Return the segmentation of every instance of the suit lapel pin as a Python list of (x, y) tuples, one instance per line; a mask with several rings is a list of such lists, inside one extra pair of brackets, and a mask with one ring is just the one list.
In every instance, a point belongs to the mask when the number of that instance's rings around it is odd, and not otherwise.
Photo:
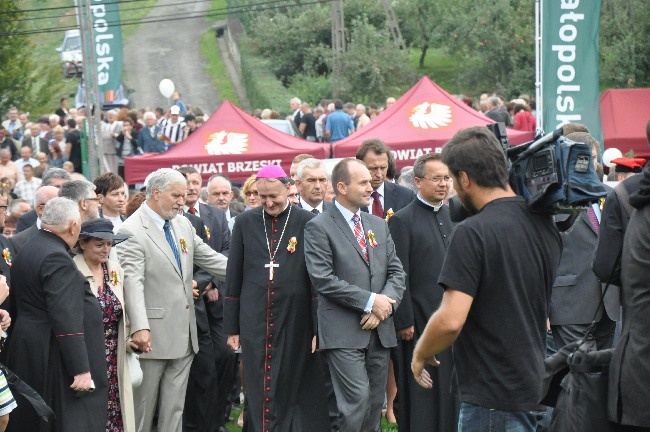
[(390, 218), (394, 215), (394, 212), (392, 208), (390, 208), (386, 211), (386, 215), (385, 219), (387, 223), (388, 222)]
[(187, 243), (185, 239), (184, 238), (180, 238), (180, 244), (182, 252), (186, 254), (188, 253)]
[(206, 225), (205, 229), (207, 240), (210, 241), (211, 235), (210, 230)]
[(117, 286), (118, 282), (118, 278), (117, 273), (114, 269), (111, 273), (111, 281), (113, 285), (113, 286)]

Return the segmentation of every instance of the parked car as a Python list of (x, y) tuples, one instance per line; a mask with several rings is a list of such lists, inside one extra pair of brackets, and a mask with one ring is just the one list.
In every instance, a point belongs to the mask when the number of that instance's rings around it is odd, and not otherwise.
[(64, 77), (68, 78), (80, 76), (82, 75), (83, 65), (80, 31), (78, 29), (66, 30), (61, 46), (56, 49), (60, 54)]
[(301, 137), (301, 136), (294, 122), (292, 121), (281, 119), (263, 119), (260, 121), (275, 129), (290, 135), (297, 137)]

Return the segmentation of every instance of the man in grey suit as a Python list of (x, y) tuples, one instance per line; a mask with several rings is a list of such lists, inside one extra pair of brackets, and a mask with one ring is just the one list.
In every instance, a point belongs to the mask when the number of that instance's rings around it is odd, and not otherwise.
[(183, 209), (188, 181), (176, 170), (162, 168), (151, 174), (147, 186), (146, 201), (124, 223), (118, 232), (130, 235), (130, 239), (120, 244), (117, 250), (120, 262), (124, 270), (125, 308), (130, 320), (132, 340), (143, 353), (140, 359), (143, 375), (142, 385), (134, 389), (134, 399), (137, 429), (141, 432), (149, 432), (152, 428), (152, 420), (158, 403), (158, 421), (157, 430), (161, 432), (181, 432), (183, 407), (190, 368), (194, 354), (198, 351), (197, 327), (193, 302), (193, 264), (197, 265), (217, 277), (224, 279), (227, 259), (213, 250), (198, 237), (187, 218), (175, 216)]
[[(552, 291), (549, 315), (550, 322), (556, 349), (582, 338), (594, 319), (599, 322), (593, 331), (594, 339), (590, 341), (594, 349), (606, 349), (612, 347), (616, 325), (615, 321), (620, 321), (620, 288), (611, 284), (604, 298), (603, 307), (600, 303), (604, 287), (592, 269), (592, 260), (597, 247), (601, 216), (600, 203), (594, 203), (586, 210), (581, 212), (570, 229), (561, 233), (563, 245), (562, 256)], [(572, 132), (567, 137), (571, 140), (590, 144), (594, 169), (597, 169), (600, 145), (588, 132)]]
[(304, 209), (318, 215), (328, 208), (332, 206), (332, 204), (324, 200), (327, 188), (328, 181), (325, 169), (322, 163), (317, 159), (311, 157), (300, 162), (297, 169), (295, 183), (300, 194), (299, 199), (299, 206)]
[(399, 304), (405, 289), (405, 274), (395, 252), (394, 244), (384, 220), (360, 211), (360, 207), (369, 205), (372, 190), (370, 173), (363, 162), (349, 158), (338, 163), (333, 170), (332, 179), (336, 196), (334, 206), (308, 223), (305, 229), (305, 259), (312, 282), (319, 295), (318, 314), (318, 333), (320, 349), (325, 350), (340, 414), (339, 423), (341, 432), (379, 431), (381, 411), (386, 384), (390, 348), (396, 346), (396, 337), (392, 314)]

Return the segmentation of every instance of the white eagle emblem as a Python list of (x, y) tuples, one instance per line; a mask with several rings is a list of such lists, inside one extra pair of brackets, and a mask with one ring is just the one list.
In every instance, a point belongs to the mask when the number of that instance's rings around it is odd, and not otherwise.
[(245, 133), (227, 132), (223, 130), (218, 132), (214, 133), (209, 136), (209, 141), (205, 146), (206, 151), (210, 155), (241, 154), (248, 150), (249, 141), (248, 143), (249, 136)]
[(449, 125), (452, 121), (452, 112), (450, 106), (427, 102), (423, 102), (412, 109), (413, 113), (410, 115), (409, 120), (414, 127), (423, 129), (443, 127)]

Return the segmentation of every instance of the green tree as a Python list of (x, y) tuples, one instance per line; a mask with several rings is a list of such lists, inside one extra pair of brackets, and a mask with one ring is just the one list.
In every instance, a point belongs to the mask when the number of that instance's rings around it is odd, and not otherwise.
[(534, 47), (534, 0), (493, 0), (487, 8), (484, 3), (471, 0), (439, 0), (440, 11), (447, 11), (440, 14), (437, 20), (441, 34), (446, 36), (444, 42), (448, 50), (463, 66), (458, 78), (465, 88), (475, 91), (501, 89), (507, 96), (533, 92), (535, 64)]
[(603, 0), (601, 11), (600, 46), (600, 73), (601, 87), (643, 87), (650, 86), (650, 44), (647, 37), (650, 33), (650, 10), (645, 0), (629, 0), (625, 1), (611, 0)]
[(407, 50), (401, 50), (392, 42), (386, 29), (377, 29), (365, 16), (352, 21), (347, 50), (344, 57), (344, 81), (349, 86), (342, 89), (341, 95), (347, 100), (352, 100), (364, 103), (369, 103), (375, 101), (383, 101), (387, 96), (400, 95), (416, 82), (417, 78), (409, 61), (409, 54)]
[(30, 45), (27, 36), (13, 34), (22, 30), (20, 18), (25, 17), (16, 6), (16, 2), (12, 0), (0, 0), (0, 14), (3, 18), (2, 32), (0, 47), (0, 90), (0, 112), (4, 115), (9, 107), (13, 106), (24, 107), (29, 97), (34, 80), (25, 72), (34, 70), (34, 65), (28, 53)]
[[(309, 6), (295, 7), (288, 10), (276, 10), (262, 12), (251, 18), (247, 40), (253, 52), (269, 60), (271, 70), (282, 83), (304, 99), (313, 102), (331, 96), (331, 82), (329, 75), (332, 65), (331, 38), (331, 5), (327, 3)], [(409, 61), (408, 51), (400, 51), (389, 37), (386, 27), (385, 9), (375, 0), (360, 0), (345, 3), (346, 41), (347, 51), (344, 57), (345, 69), (342, 93), (349, 100), (364, 102), (383, 99), (390, 94), (399, 94), (413, 84), (415, 76)]]
[(431, 0), (404, 0), (396, 4), (396, 13), (400, 22), (400, 30), (407, 46), (419, 49), (420, 53), (418, 63), (419, 68), (423, 68), (425, 60), (428, 50), (436, 45), (440, 45), (443, 38), (438, 25), (438, 20), (441, 13), (438, 2)]

